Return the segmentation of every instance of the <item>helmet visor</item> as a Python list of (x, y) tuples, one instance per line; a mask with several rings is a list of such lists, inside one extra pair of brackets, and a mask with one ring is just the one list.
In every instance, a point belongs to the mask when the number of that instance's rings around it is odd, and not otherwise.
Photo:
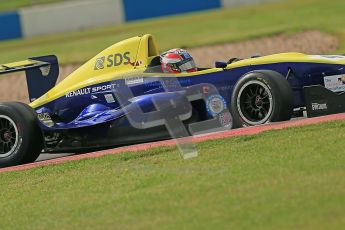
[(178, 66), (182, 73), (183, 70), (184, 71), (185, 71), (196, 68), (196, 66), (194, 60), (190, 58), (191, 59), (188, 59), (178, 64), (180, 65)]

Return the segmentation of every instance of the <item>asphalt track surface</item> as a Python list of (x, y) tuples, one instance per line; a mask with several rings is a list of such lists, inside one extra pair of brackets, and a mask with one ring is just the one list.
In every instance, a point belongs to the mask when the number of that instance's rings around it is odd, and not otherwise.
[[(176, 140), (167, 140), (165, 141), (153, 142), (122, 147), (95, 152), (83, 154), (76, 155), (66, 154), (42, 154), (37, 161), (33, 163), (5, 168), (0, 169), (0, 173), (4, 172), (19, 171), (39, 167), (56, 164), (83, 159), (100, 157), (106, 155), (113, 154), (117, 154), (123, 152), (128, 152), (143, 151), (152, 148), (166, 146), (176, 146)], [(336, 120), (345, 120), (345, 112), (340, 114), (336, 114), (319, 117), (302, 119), (296, 119), (284, 122), (280, 122), (258, 126), (249, 127), (245, 128), (237, 129), (221, 132), (206, 134), (193, 137), (192, 141), (196, 143), (208, 140), (212, 140), (235, 136), (250, 135), (257, 134), (265, 131), (281, 129), (291, 127), (307, 125), (314, 124)]]

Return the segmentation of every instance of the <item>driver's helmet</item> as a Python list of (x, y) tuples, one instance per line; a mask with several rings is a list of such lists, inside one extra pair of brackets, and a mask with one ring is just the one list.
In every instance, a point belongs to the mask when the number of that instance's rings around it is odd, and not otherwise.
[(185, 50), (183, 49), (175, 48), (177, 49), (172, 49), (161, 54), (160, 57), (162, 69), (164, 73), (178, 73), (189, 72), (193, 72), (197, 71), (197, 69), (194, 61), (190, 54)]

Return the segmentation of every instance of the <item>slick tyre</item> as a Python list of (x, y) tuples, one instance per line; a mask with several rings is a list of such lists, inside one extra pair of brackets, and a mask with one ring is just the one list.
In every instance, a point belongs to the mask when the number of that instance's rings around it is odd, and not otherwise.
[(233, 115), (234, 128), (259, 125), (271, 122), (289, 120), (293, 113), (293, 92), (287, 80), (280, 74), (274, 71), (266, 70), (257, 70), (249, 73), (241, 77), (235, 85), (231, 100), (231, 111)]
[(36, 113), (32, 108), (25, 104), (17, 102), (6, 102), (4, 103), (0, 103), (0, 167), (5, 167), (28, 163), (35, 161), (41, 152), (43, 147), (43, 140), (41, 131), (38, 125)]

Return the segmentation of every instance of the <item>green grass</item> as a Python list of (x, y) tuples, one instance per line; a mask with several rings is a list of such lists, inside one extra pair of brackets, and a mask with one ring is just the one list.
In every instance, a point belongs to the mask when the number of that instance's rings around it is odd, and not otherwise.
[(200, 143), (197, 146), (200, 156), (190, 160), (181, 160), (176, 148), (160, 148), (138, 153), (126, 153), (38, 168), (25, 171), (0, 174), (0, 202), (1, 206), (0, 219), (0, 229), (122, 229), (305, 229), (342, 229), (345, 224), (345, 156), (344, 152), (345, 120), (323, 124), (266, 132), (258, 135), (238, 137)]
[(0, 43), (0, 63), (4, 63), (23, 59), (27, 57), (54, 53), (58, 55), (62, 63), (79, 63), (87, 60), (108, 46), (126, 38), (142, 34), (151, 33), (156, 36), (160, 50), (176, 47), (191, 47), (237, 41), (283, 33), (294, 33), (305, 30), (316, 29), (333, 34), (339, 38), (340, 42), (338, 53), (345, 52), (345, 19), (344, 15), (345, 5), (345, 0), (292, 0), (287, 1), (249, 6), (230, 9), (217, 10), (206, 12), (143, 21), (108, 27), (55, 35), (44, 36), (22, 40), (5, 41)]
[(22, 7), (32, 6), (42, 4), (46, 4), (56, 2), (60, 2), (64, 0), (0, 0), (0, 12), (3, 11), (10, 11), (15, 10)]

